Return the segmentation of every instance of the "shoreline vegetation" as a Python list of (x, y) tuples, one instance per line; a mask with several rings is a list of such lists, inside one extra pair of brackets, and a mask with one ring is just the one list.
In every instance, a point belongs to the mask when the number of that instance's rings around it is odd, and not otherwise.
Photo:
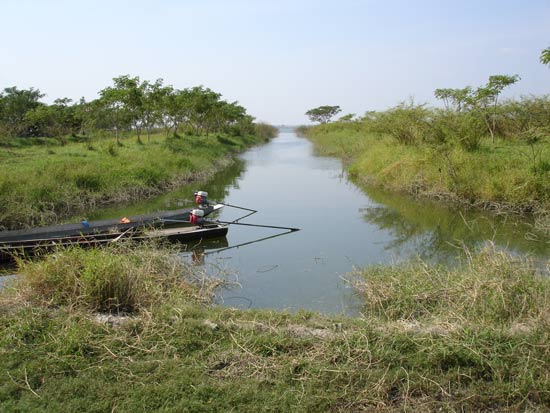
[[(297, 132), (312, 141), (316, 150), (321, 154), (339, 157), (343, 160), (351, 178), (360, 184), (382, 187), (390, 190), (496, 212), (535, 216), (539, 230), (550, 231), (550, 129), (550, 97), (526, 99), (519, 102), (505, 102), (501, 107), (493, 142), (476, 115), (466, 115), (412, 104), (402, 104), (385, 112), (366, 114), (363, 118), (353, 119), (349, 116), (335, 122), (298, 128)], [(522, 106), (525, 119), (514, 119), (512, 113), (517, 106)], [(471, 147), (464, 143), (466, 139), (474, 140)]]
[(488, 248), (478, 253), (466, 254), (462, 266), (451, 270), (417, 261), (400, 267), (371, 267), (350, 276), (350, 281), (365, 302), (361, 318), (354, 319), (322, 316), (311, 312), (289, 313), (259, 310), (239, 310), (209, 306), (213, 291), (224, 280), (204, 277), (198, 269), (175, 259), (170, 248), (149, 244), (136, 248), (123, 244), (100, 250), (64, 249), (37, 261), (18, 262), (20, 277), (0, 293), (0, 403), (5, 411), (61, 410), (66, 411), (228, 411), (238, 406), (241, 412), (286, 411), (291, 412), (388, 411), (416, 409), (420, 411), (546, 411), (550, 403), (550, 279), (539, 274), (529, 261)]
[[(434, 95), (443, 105), (439, 108), (432, 108), (411, 99), (385, 111), (367, 111), (362, 117), (352, 113), (340, 117), (337, 122), (329, 123), (342, 109), (338, 106), (320, 106), (304, 113), (318, 126), (296, 128), (297, 132), (311, 139), (320, 153), (340, 157), (347, 165), (350, 176), (361, 183), (383, 187), (392, 190), (504, 213), (532, 214), (536, 216), (538, 228), (550, 233), (550, 95), (536, 96), (524, 96), (519, 99), (502, 100), (502, 92), (521, 80), (520, 75), (490, 75), (485, 85), (435, 89)], [(548, 48), (541, 53), (540, 62), (548, 65)]]
[(269, 139), (275, 135), (274, 131), (268, 135), (256, 135), (234, 136), (219, 134), (208, 136), (190, 136), (167, 138), (161, 133), (152, 134), (147, 144), (138, 144), (133, 134), (119, 138), (119, 145), (114, 145), (111, 139), (95, 139), (84, 142), (69, 142), (62, 145), (47, 139), (40, 139), (41, 144), (20, 147), (0, 148), (0, 161), (4, 171), (0, 178), (0, 229), (15, 229), (52, 224), (82, 215), (96, 208), (151, 197), (193, 182), (205, 182), (215, 173), (230, 165), (235, 154)]
[(89, 102), (82, 99), (76, 103), (67, 98), (56, 99), (52, 105), (40, 101), (45, 95), (35, 88), (21, 89), (10, 87), (0, 92), (0, 163), (2, 170), (0, 177), (0, 230), (17, 229), (51, 224), (83, 214), (95, 208), (150, 197), (192, 182), (204, 181), (228, 165), (235, 153), (272, 138), (277, 134), (276, 128), (265, 123), (256, 122), (239, 103), (222, 100), (222, 95), (202, 86), (180, 90), (165, 84), (161, 78), (153, 82), (126, 75), (113, 78), (113, 84), (98, 92), (99, 98)]

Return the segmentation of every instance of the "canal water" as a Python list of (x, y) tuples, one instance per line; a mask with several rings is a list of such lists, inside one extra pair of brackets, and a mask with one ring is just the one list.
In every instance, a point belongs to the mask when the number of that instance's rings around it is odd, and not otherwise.
[[(302, 309), (331, 314), (357, 315), (360, 311), (360, 302), (345, 279), (348, 273), (361, 266), (395, 263), (413, 257), (420, 257), (424, 260), (452, 265), (465, 247), (476, 248), (491, 242), (514, 253), (531, 255), (543, 259), (550, 256), (550, 241), (535, 231), (528, 221), (494, 216), (476, 211), (461, 210), (376, 189), (358, 187), (348, 179), (340, 160), (316, 155), (312, 143), (298, 136), (291, 130), (281, 130), (279, 136), (266, 144), (252, 149), (243, 154), (239, 161), (218, 175), (207, 186), (185, 188), (146, 202), (101, 211), (88, 219), (123, 216), (157, 210), (186, 206), (194, 190), (208, 190), (211, 199), (259, 211), (255, 214), (239, 222), (300, 228), (300, 231), (256, 242), (249, 242), (284, 233), (280, 230), (232, 225), (226, 239), (189, 246), (194, 252), (183, 252), (182, 256), (203, 267), (206, 272), (226, 278), (229, 286), (220, 293), (219, 302), (228, 306), (243, 308), (268, 308), (295, 311)], [(243, 215), (246, 211), (225, 207), (217, 219), (231, 221)]]
[[(255, 307), (296, 310), (305, 309), (335, 314), (356, 315), (360, 310), (360, 302), (344, 278), (357, 267), (392, 263), (417, 256), (429, 261), (450, 264), (462, 253), (463, 247), (476, 248), (490, 242), (514, 252), (544, 257), (550, 252), (549, 241), (536, 235), (529, 223), (496, 217), (476, 212), (447, 208), (432, 202), (420, 202), (409, 197), (367, 188), (360, 189), (347, 178), (339, 159), (316, 156), (312, 143), (290, 131), (282, 131), (278, 137), (266, 145), (252, 149), (243, 155), (243, 169), (233, 181), (224, 188), (223, 200), (227, 203), (257, 209), (258, 213), (241, 222), (298, 227), (301, 231), (238, 248), (207, 254), (204, 260), (208, 268), (232, 274), (237, 284), (223, 293), (222, 300), (227, 305), (244, 308)], [(232, 226), (227, 237), (229, 246), (279, 233), (273, 230)], [(226, 208), (220, 219), (229, 220), (237, 218), (242, 211)]]

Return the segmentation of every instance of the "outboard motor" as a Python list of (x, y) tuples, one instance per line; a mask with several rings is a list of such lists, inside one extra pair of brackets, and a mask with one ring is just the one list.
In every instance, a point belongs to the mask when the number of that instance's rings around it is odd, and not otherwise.
[(208, 204), (208, 193), (204, 191), (197, 191), (199, 192), (195, 192), (195, 201), (198, 205), (203, 206), (207, 206)]
[(196, 225), (202, 226), (204, 222), (204, 211), (201, 209), (192, 209), (190, 213), (189, 220), (191, 224)]

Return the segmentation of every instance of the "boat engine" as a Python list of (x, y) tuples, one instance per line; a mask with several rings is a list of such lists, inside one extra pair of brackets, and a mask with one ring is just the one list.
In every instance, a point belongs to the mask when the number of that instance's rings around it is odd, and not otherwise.
[(195, 192), (195, 201), (198, 205), (203, 206), (208, 205), (208, 193), (204, 191), (197, 191), (199, 192)]
[(191, 224), (196, 225), (202, 225), (204, 222), (204, 210), (198, 209), (192, 209), (190, 213), (189, 220)]

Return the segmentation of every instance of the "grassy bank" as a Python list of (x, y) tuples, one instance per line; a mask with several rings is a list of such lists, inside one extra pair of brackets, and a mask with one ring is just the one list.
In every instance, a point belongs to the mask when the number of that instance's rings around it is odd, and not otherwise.
[(110, 138), (81, 142), (74, 141), (62, 147), (53, 140), (32, 141), (30, 146), (23, 139), (9, 147), (0, 147), (0, 163), (2, 170), (0, 177), (0, 229), (10, 229), (54, 223), (69, 217), (76, 216), (103, 205), (145, 198), (191, 182), (204, 180), (231, 162), (231, 155), (255, 144), (265, 141), (264, 135), (260, 133), (256, 136), (235, 137), (231, 136), (186, 137), (166, 139), (163, 134), (153, 135), (148, 143), (138, 144), (133, 136), (121, 140), (121, 146), (117, 146)]
[[(494, 144), (484, 139), (477, 150), (469, 151), (457, 145), (439, 145), (419, 142), (413, 145), (400, 144), (389, 134), (372, 132), (372, 127), (362, 121), (348, 123), (341, 122), (308, 128), (304, 132), (314, 143), (318, 152), (343, 158), (348, 165), (351, 175), (361, 182), (417, 195), (463, 203), (486, 209), (513, 211), (521, 213), (534, 212), (548, 213), (550, 209), (550, 171), (540, 167), (550, 155), (547, 150), (547, 143), (541, 142), (532, 146), (524, 141), (499, 140)], [(533, 165), (533, 152), (540, 168), (535, 171)]]
[[(449, 271), (420, 264), (397, 268), (371, 268), (351, 278), (366, 301), (362, 319), (333, 319), (309, 313), (290, 314), (266, 311), (241, 311), (204, 305), (211, 292), (209, 283), (198, 282), (196, 270), (170, 259), (168, 250), (146, 247), (124, 251), (124, 246), (114, 250), (58, 252), (41, 262), (20, 264), (21, 282), (0, 296), (0, 401), (3, 411), (169, 411), (315, 412), (334, 411), (388, 411), (416, 409), (420, 411), (546, 411), (550, 403), (550, 328), (550, 280), (539, 277), (529, 264), (491, 250), (472, 256), (462, 269)], [(123, 310), (124, 318), (107, 314)]]

